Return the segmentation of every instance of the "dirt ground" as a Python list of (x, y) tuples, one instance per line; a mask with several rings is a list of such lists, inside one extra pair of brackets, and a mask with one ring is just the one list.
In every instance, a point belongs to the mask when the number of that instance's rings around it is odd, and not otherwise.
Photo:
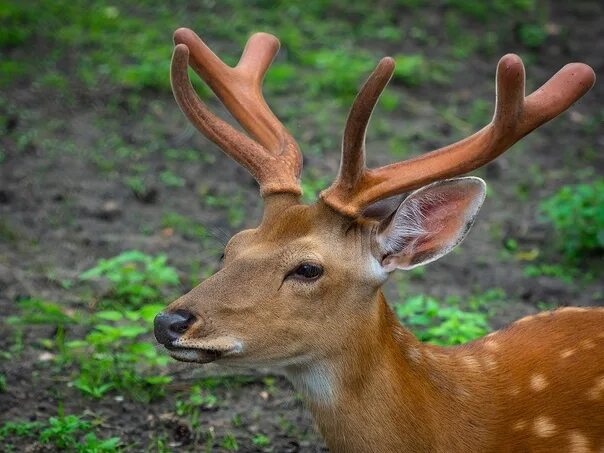
[[(78, 275), (101, 258), (114, 256), (124, 250), (137, 249), (152, 254), (165, 253), (182, 275), (182, 293), (190, 288), (191, 276), (217, 265), (217, 249), (237, 228), (233, 225), (252, 226), (258, 222), (261, 206), (253, 180), (189, 127), (170, 96), (149, 92), (135, 110), (129, 105), (107, 107), (104, 98), (77, 94), (73, 102), (17, 84), (5, 95), (20, 108), (12, 113), (5, 136), (0, 138), (6, 157), (0, 166), (0, 307), (2, 318), (17, 314), (16, 299), (33, 296), (75, 305), (89, 302), (91, 288), (77, 282)], [(441, 298), (450, 295), (464, 297), (498, 287), (505, 291), (505, 301), (494, 303), (491, 326), (496, 329), (525, 314), (560, 305), (604, 305), (604, 282), (599, 273), (589, 281), (578, 277), (568, 281), (549, 276), (527, 277), (523, 271), (525, 264), (504, 246), (512, 238), (520, 251), (539, 250), (541, 262), (557, 262), (553, 233), (538, 217), (538, 203), (562, 185), (586, 181), (604, 169), (602, 114), (603, 85), (600, 81), (584, 99), (478, 174), (487, 180), (491, 191), (477, 222), (460, 250), (429, 266), (423, 274), (386, 287), (391, 301), (401, 297), (401, 286), (410, 293), (424, 293)], [(52, 327), (32, 326), (24, 331), (24, 349), (18, 358), (0, 361), (0, 370), (6, 377), (10, 391), (0, 395), (0, 422), (16, 419), (47, 419), (61, 402), (66, 412), (90, 413), (102, 418), (101, 433), (120, 436), (128, 452), (150, 450), (159, 432), (174, 451), (198, 450), (189, 427), (174, 414), (174, 393), (202, 376), (226, 371), (214, 366), (200, 367), (171, 363), (170, 373), (175, 379), (166, 398), (150, 404), (132, 402), (117, 395), (94, 401), (67, 385), (70, 379), (55, 373), (51, 362), (42, 361), (35, 341), (53, 336)], [(303, 404), (283, 377), (278, 376), (267, 392), (266, 370), (249, 370), (249, 378), (216, 388), (220, 404), (202, 414), (202, 427), (219, 435), (229, 431), (237, 438), (240, 451), (264, 451), (250, 442), (251, 435), (261, 432), (270, 437), (273, 451), (311, 452), (326, 451)], [(570, 60), (588, 62), (600, 76), (604, 67), (604, 3), (594, 2), (556, 2), (550, 12), (551, 27), (563, 27), (568, 33), (551, 36), (535, 57), (526, 62), (529, 88), (533, 89)], [(408, 128), (436, 130), (433, 140), (412, 144), (413, 149), (441, 145), (452, 139), (442, 117), (434, 116), (435, 109), (455, 103), (462, 106), (454, 113), (464, 118), (464, 105), (479, 97), (492, 103), (495, 58), (471, 57), (464, 61), (444, 93), (427, 84), (410, 90), (397, 85), (392, 89), (421, 103), (414, 117), (400, 110), (375, 114), (382, 120)], [(116, 135), (134, 149), (151, 150), (139, 156), (136, 152), (121, 159), (116, 167), (103, 171), (88, 151)], [(188, 235), (167, 230), (162, 220), (167, 211), (188, 216), (218, 235), (210, 246)], [(304, 166), (334, 175), (339, 157), (336, 146), (330, 155), (306, 154)], [(386, 150), (388, 138), (369, 132), (370, 164), (384, 163), (394, 159)], [(142, 161), (146, 167), (146, 193), (138, 197), (123, 180)], [(166, 160), (160, 148), (197, 149), (208, 157), (200, 160)], [(229, 223), (229, 203), (213, 206), (200, 200), (208, 194), (221, 197), (241, 207), (240, 220)], [(40, 133), (20, 152), (10, 132), (36, 127)], [(167, 170), (185, 180), (181, 186), (160, 183), (158, 177)], [(0, 349), (10, 347), (13, 341), (11, 327), (3, 324)], [(337, 139), (347, 113), (343, 110), (330, 127)], [(291, 102), (292, 94), (270, 99), (276, 111)], [(18, 451), (47, 451), (40, 444), (30, 442)], [(497, 56), (515, 50), (498, 47)], [(210, 451), (225, 451), (217, 441)], [(76, 281), (75, 286), (64, 288), (64, 280)], [(307, 146), (303, 133), (300, 140), (303, 151)], [(69, 150), (56, 145), (69, 141)], [(599, 120), (595, 128), (585, 126)], [(591, 269), (601, 257), (594, 257)], [(233, 426), (233, 417), (242, 421)]]

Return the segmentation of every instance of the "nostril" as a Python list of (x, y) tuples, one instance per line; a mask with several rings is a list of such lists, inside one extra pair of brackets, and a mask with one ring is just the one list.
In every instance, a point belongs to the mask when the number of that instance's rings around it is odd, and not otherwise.
[(195, 320), (195, 317), (189, 312), (182, 310), (178, 310), (174, 313), (178, 316), (182, 317), (182, 320), (175, 319), (169, 328), (174, 332), (181, 334), (185, 332)]
[(162, 312), (155, 317), (154, 324), (154, 333), (156, 338), (159, 343), (166, 345), (170, 344), (180, 337), (196, 320), (195, 316), (191, 313), (185, 310), (176, 310), (175, 312), (167, 313)]

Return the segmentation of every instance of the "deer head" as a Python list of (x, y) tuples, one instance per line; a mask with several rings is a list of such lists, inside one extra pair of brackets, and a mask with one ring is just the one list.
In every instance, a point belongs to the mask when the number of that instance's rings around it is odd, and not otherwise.
[[(498, 63), (495, 114), (490, 124), (464, 140), (415, 158), (372, 170), (365, 166), (365, 135), (370, 116), (394, 69), (394, 59), (383, 57), (360, 91), (349, 114), (344, 133), (341, 164), (337, 178), (314, 205), (301, 205), (299, 180), (302, 158), (296, 142), (267, 106), (261, 91), (262, 80), (280, 45), (276, 37), (263, 33), (252, 35), (236, 68), (227, 67), (191, 30), (180, 29), (175, 32), (175, 46), (171, 69), (172, 88), (179, 106), (197, 128), (252, 174), (259, 184), (265, 207), (260, 226), (236, 234), (225, 247), (223, 269), (168, 306), (155, 320), (155, 335), (175, 359), (203, 363), (217, 360), (224, 363), (295, 367), (334, 357), (366, 335), (375, 335), (385, 315), (380, 289), (392, 270), (413, 268), (442, 257), (462, 241), (474, 221), (485, 196), (485, 183), (477, 177), (450, 178), (468, 173), (488, 163), (534, 129), (561, 113), (590, 89), (595, 79), (592, 69), (577, 62), (564, 67), (539, 89), (525, 98), (523, 64), (517, 55), (508, 54)], [(188, 75), (189, 63), (249, 134), (245, 135), (211, 113), (192, 88)]]

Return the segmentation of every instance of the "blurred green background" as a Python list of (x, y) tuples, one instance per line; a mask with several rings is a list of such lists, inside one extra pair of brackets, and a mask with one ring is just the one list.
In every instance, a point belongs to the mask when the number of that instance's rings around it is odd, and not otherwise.
[[(522, 56), (527, 70), (527, 91), (533, 91), (569, 61), (585, 61), (601, 74), (604, 56), (604, 5), (598, 1), (466, 0), (290, 1), (14, 1), (0, 0), (0, 308), (0, 440), (7, 451), (322, 451), (324, 447), (298, 396), (276, 370), (249, 370), (233, 374), (215, 367), (194, 367), (170, 362), (151, 337), (151, 319), (164, 305), (217, 270), (225, 243), (234, 232), (257, 224), (262, 208), (254, 180), (189, 125), (171, 97), (168, 74), (174, 29), (192, 27), (228, 64), (235, 64), (248, 37), (255, 31), (271, 32), (281, 39), (281, 50), (265, 80), (265, 96), (274, 111), (297, 139), (305, 155), (304, 200), (310, 203), (335, 175), (339, 161), (339, 143), (347, 112), (360, 84), (384, 54), (396, 58), (396, 73), (373, 118), (368, 136), (369, 164), (373, 166), (404, 159), (463, 138), (487, 123), (493, 113), (495, 64), (501, 55), (512, 51)], [(489, 182), (489, 196), (473, 232), (454, 254), (425, 268), (395, 275), (385, 289), (398, 317), (423, 340), (441, 344), (462, 344), (529, 313), (564, 305), (603, 305), (602, 254), (604, 248), (603, 89), (598, 85), (566, 113), (541, 128), (478, 173)], [(229, 117), (202, 82), (192, 77), (199, 94), (223, 117)]]

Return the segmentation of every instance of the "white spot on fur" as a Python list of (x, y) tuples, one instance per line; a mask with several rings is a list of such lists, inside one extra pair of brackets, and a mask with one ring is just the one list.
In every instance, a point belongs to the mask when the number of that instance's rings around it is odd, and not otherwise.
[(308, 366), (296, 367), (295, 371), (288, 372), (289, 378), (296, 389), (306, 397), (315, 402), (323, 404), (330, 404), (335, 398), (332, 373), (326, 365), (320, 364), (313, 364)]
[(567, 358), (571, 356), (575, 353), (575, 350), (573, 349), (566, 349), (562, 351), (561, 350), (560, 357), (563, 358)]
[(539, 374), (536, 374), (531, 376), (530, 381), (530, 385), (531, 389), (537, 392), (544, 390), (549, 384), (547, 380), (543, 375)]
[(369, 275), (373, 276), (376, 280), (381, 281), (386, 280), (388, 274), (384, 268), (378, 260), (371, 254), (369, 261)]
[(586, 339), (586, 340), (581, 341), (580, 346), (584, 349), (592, 349), (596, 346), (595, 345), (594, 341), (590, 339)]
[(539, 437), (545, 438), (553, 436), (556, 432), (557, 427), (556, 426), (549, 417), (544, 416), (540, 416), (535, 419), (533, 425), (533, 430), (535, 434)]
[(409, 360), (417, 364), (420, 360), (421, 358), (421, 353), (418, 347), (409, 347), (407, 351), (407, 355), (409, 359)]
[(521, 419), (520, 419), (512, 427), (514, 431), (518, 431), (522, 430), (526, 428), (527, 423), (525, 420)]
[(474, 371), (479, 369), (480, 365), (478, 361), (475, 357), (471, 356), (463, 356), (461, 359), (464, 364), (469, 368)]
[(604, 395), (604, 375), (602, 376), (601, 376), (594, 381), (596, 381), (594, 386), (588, 390), (588, 395), (589, 399), (593, 400), (597, 400), (602, 398)]
[(499, 349), (499, 343), (493, 339), (487, 337), (487, 338), (484, 342), (484, 347), (489, 350), (491, 351), (495, 351)]
[(491, 370), (495, 368), (497, 366), (497, 362), (496, 361), (492, 355), (486, 355), (483, 360), (485, 365), (487, 369)]
[(583, 434), (576, 430), (572, 430), (568, 434), (570, 445), (569, 453), (588, 453), (591, 451), (588, 438)]

